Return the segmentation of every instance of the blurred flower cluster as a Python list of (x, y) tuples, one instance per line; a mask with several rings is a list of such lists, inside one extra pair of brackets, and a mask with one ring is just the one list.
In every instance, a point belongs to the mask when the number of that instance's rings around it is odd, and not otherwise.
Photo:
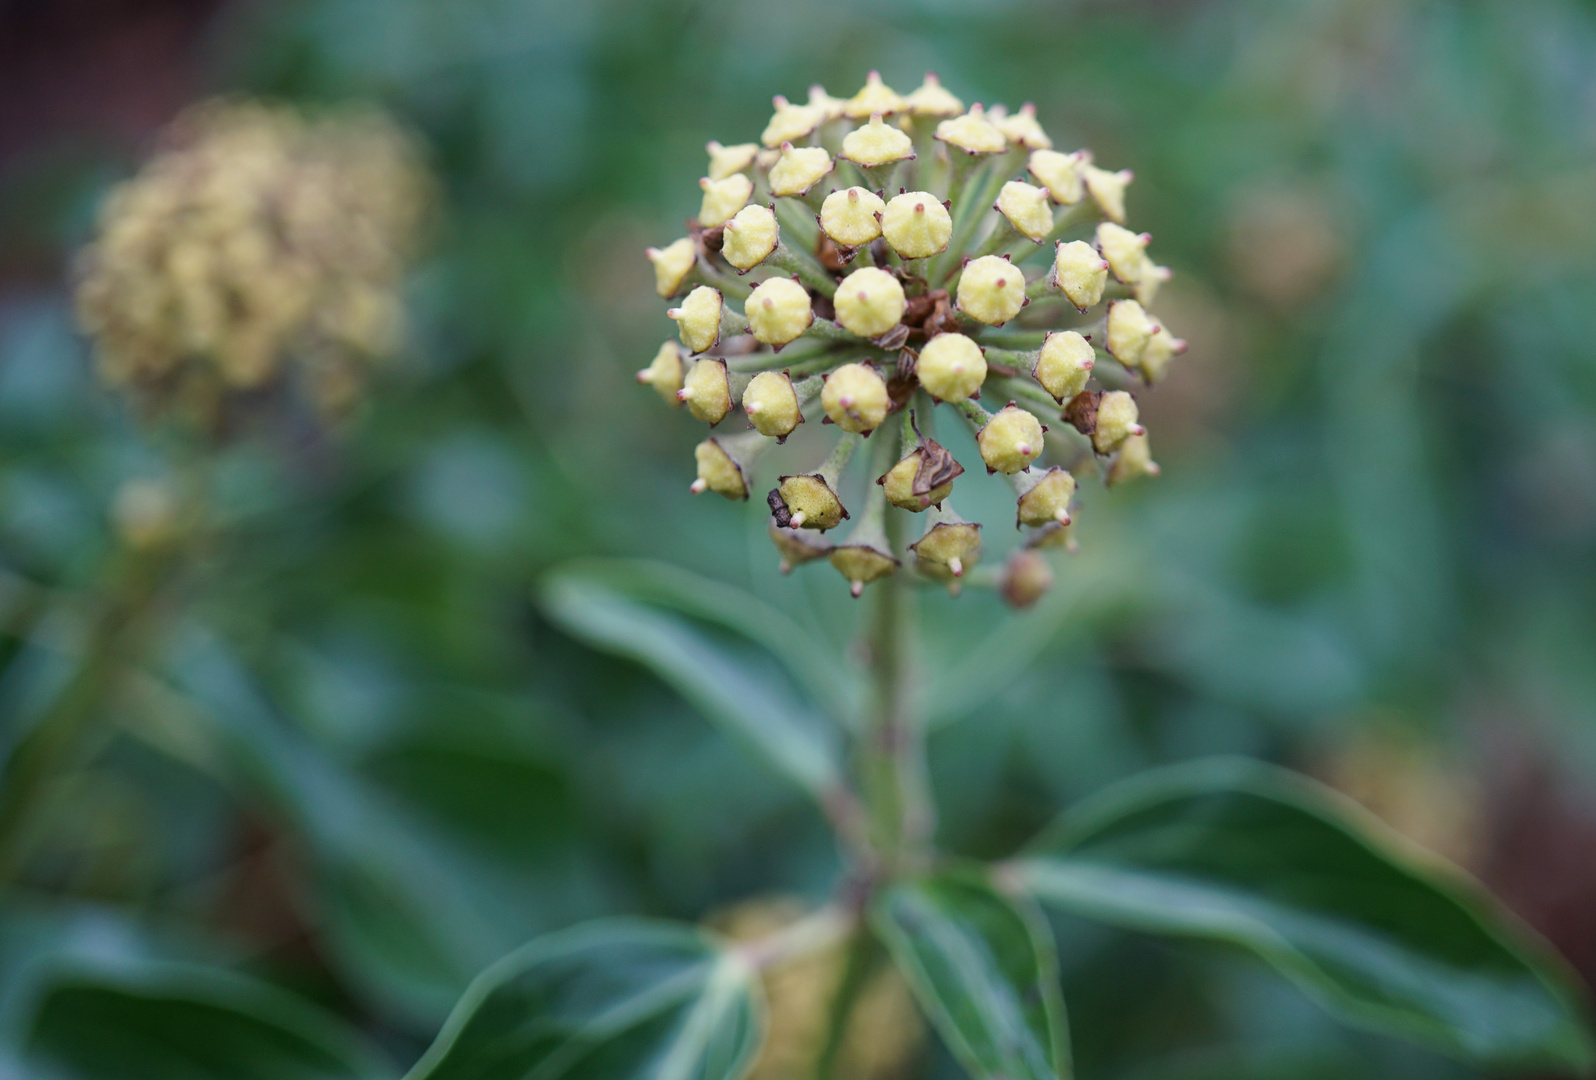
[[(1101, 457), (1109, 484), (1156, 471), (1132, 389), (1159, 380), (1184, 344), (1147, 310), (1170, 272), (1149, 258), (1149, 236), (1126, 228), (1125, 194), (1133, 174), (1100, 168), (1089, 151), (1060, 152), (1038, 122), (1033, 108), (966, 106), (929, 74), (913, 93), (900, 95), (873, 73), (853, 98), (835, 98), (816, 85), (803, 105), (780, 97), (759, 142), (710, 145), (700, 211), (687, 236), (649, 253), (661, 297), (683, 297), (668, 313), (679, 329), (637, 378), (713, 428), (741, 406), (750, 432), (709, 437), (698, 446), (695, 490), (746, 500), (757, 456), (792, 433), (815, 405), (842, 436), (818, 467), (782, 476), (770, 492), (771, 534), (786, 568), (825, 556), (854, 591), (909, 564), (918, 577), (957, 588), (967, 582), (993, 585), (1020, 607), (1044, 593), (1052, 573), (1037, 549), (1070, 546), (1071, 507), (1081, 466)], [(954, 512), (949, 498), (965, 467), (932, 435), (938, 403), (971, 429), (985, 469), (1011, 481), (1024, 542), (1001, 573), (971, 574), (982, 550), (981, 527)], [(877, 480), (856, 517), (842, 502), (839, 477), (864, 440), (885, 427), (870, 466)], [(898, 544), (888, 507), (928, 516), (918, 541)], [(853, 517), (847, 541), (834, 545), (822, 535)]]
[(164, 146), (135, 177), (116, 188), (104, 206), (97, 240), (84, 254), (78, 297), (80, 321), (96, 341), (99, 372), (110, 386), (129, 387), (152, 413), (180, 415), (208, 432), (224, 429), (234, 405), (252, 392), (283, 388), (305, 397), (327, 416), (343, 413), (359, 399), (372, 362), (395, 351), (402, 333), (401, 278), (429, 201), (429, 182), (415, 145), (393, 122), (374, 112), (347, 112), (312, 120), (287, 107), (246, 101), (215, 101), (192, 108), (171, 124)]

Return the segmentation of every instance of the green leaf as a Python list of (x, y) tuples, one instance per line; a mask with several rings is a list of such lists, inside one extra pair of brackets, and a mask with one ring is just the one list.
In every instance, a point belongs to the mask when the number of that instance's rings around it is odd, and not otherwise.
[(541, 598), (544, 611), (556, 624), (590, 645), (641, 662), (734, 736), (755, 749), (778, 770), (823, 800), (839, 785), (839, 754), (832, 725), (771, 682), (768, 674), (711, 639), (690, 621), (641, 601), (604, 582), (579, 573), (557, 573), (545, 580)]
[(484, 972), (468, 990), (431, 1048), (408, 1075), (406, 1080), (644, 1080), (734, 1080), (745, 1072), (762, 1036), (763, 1014), (754, 969), (692, 928), (639, 920), (617, 920), (587, 924), (534, 941)]
[(1463, 875), (1397, 837), (1350, 801), (1296, 774), (1247, 761), (1220, 760), (1172, 768), (1125, 783), (1072, 812), (1011, 867), (1020, 882), (1044, 902), (1070, 912), (1131, 929), (1227, 942), (1253, 952), (1350, 1022), (1415, 1039), (1459, 1057), (1494, 1066), (1590, 1069), (1596, 1057), (1580, 998), (1552, 952)]
[(354, 1029), (309, 1003), (271, 986), (219, 969), (177, 964), (147, 962), (104, 969), (64, 968), (43, 987), (26, 1048), (83, 1080), (356, 1080), (393, 1075)]
[(981, 1080), (1046, 1080), (1069, 1077), (1071, 1069), (1054, 947), (1044, 921), (1025, 901), (1017, 902), (998, 893), (982, 878), (959, 872), (899, 883), (883, 892), (872, 909), (872, 923), (946, 1043), (971, 1074)]

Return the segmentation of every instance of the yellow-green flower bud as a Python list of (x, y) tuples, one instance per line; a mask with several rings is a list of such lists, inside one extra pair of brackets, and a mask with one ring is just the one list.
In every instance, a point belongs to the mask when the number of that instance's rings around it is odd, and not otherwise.
[(1032, 550), (1021, 549), (1013, 553), (1007, 561), (1000, 591), (1005, 601), (1014, 609), (1022, 609), (1030, 606), (1042, 598), (1052, 587), (1054, 580), (1053, 572), (1046, 558)]
[(769, 178), (772, 194), (779, 196), (800, 196), (806, 194), (812, 186), (829, 173), (833, 167), (832, 159), (827, 151), (820, 147), (795, 148), (789, 141), (781, 145), (781, 158), (770, 170)]
[(712, 140), (705, 146), (709, 156), (708, 176), (711, 180), (718, 181), (745, 170), (753, 164), (759, 151), (759, 146), (754, 143), (749, 143), (726, 146)]
[(916, 362), (916, 375), (926, 391), (938, 400), (953, 403), (961, 402), (978, 393), (986, 378), (987, 364), (979, 345), (969, 337), (956, 333), (943, 333), (935, 336), (923, 347)]
[(791, 103), (785, 97), (778, 95), (772, 100), (776, 111), (761, 135), (761, 141), (764, 146), (773, 149), (778, 147), (784, 142), (797, 142), (809, 136), (826, 118), (823, 109)]
[(1158, 464), (1151, 459), (1148, 438), (1145, 434), (1129, 436), (1122, 445), (1109, 471), (1106, 481), (1109, 487), (1143, 475), (1156, 476), (1161, 472)]
[(803, 421), (798, 396), (788, 375), (782, 372), (766, 371), (758, 374), (751, 380), (743, 395), (742, 402), (744, 410), (754, 428), (764, 435), (783, 440)]
[(1035, 242), (1040, 242), (1051, 232), (1053, 225), (1052, 205), (1046, 188), (1039, 188), (1021, 181), (1009, 181), (1003, 185), (997, 201), (996, 208), (1020, 234)]
[(757, 286), (744, 305), (750, 333), (760, 342), (775, 346), (785, 345), (802, 335), (813, 322), (811, 299), (807, 290), (790, 278), (777, 277), (768, 279)]
[(1161, 286), (1172, 277), (1172, 272), (1168, 267), (1157, 265), (1148, 259), (1140, 278), (1135, 284), (1135, 299), (1145, 307), (1151, 306)]
[(1146, 252), (1146, 248), (1151, 239), (1150, 234), (1138, 234), (1112, 222), (1103, 222), (1098, 225), (1096, 233), (1097, 246), (1116, 278), (1127, 284), (1134, 284), (1140, 281), (1150, 264)]
[(848, 544), (833, 548), (828, 557), (831, 564), (850, 584), (850, 592), (856, 599), (862, 594), (864, 586), (894, 572), (899, 565), (898, 560), (883, 548), (874, 544)]
[(1139, 367), (1144, 353), (1157, 326), (1138, 302), (1131, 300), (1119, 300), (1109, 304), (1106, 327), (1106, 342), (1109, 353), (1122, 364), (1131, 368)]
[(766, 206), (750, 205), (740, 210), (724, 227), (722, 254), (728, 263), (739, 270), (747, 271), (763, 261), (774, 251), (779, 237), (776, 214)]
[(974, 260), (965, 266), (957, 287), (957, 308), (981, 322), (991, 325), (1002, 325), (1019, 313), (1025, 302), (1026, 283), (1022, 271), (1006, 259), (991, 254)]
[(1027, 411), (1012, 403), (994, 415), (980, 431), (977, 438), (978, 446), (983, 459), (990, 471), (1012, 474), (1025, 470), (1040, 454), (1044, 443), (1044, 430), (1037, 418)]
[(1066, 243), (1061, 242), (1057, 245), (1053, 273), (1054, 281), (1073, 305), (1083, 313), (1101, 300), (1106, 286), (1109, 264), (1096, 249), (1084, 241), (1077, 240)]
[(1174, 337), (1158, 319), (1152, 319), (1154, 330), (1143, 350), (1137, 367), (1144, 380), (1150, 385), (1162, 379), (1173, 357), (1185, 351), (1188, 345), (1184, 340)]
[(965, 471), (948, 451), (933, 440), (922, 438), (918, 447), (899, 461), (876, 482), (883, 487), (886, 497), (893, 505), (911, 512), (921, 512), (933, 505), (939, 505), (951, 492), (954, 480)]
[(1110, 453), (1117, 449), (1131, 436), (1145, 434), (1145, 428), (1137, 422), (1138, 410), (1135, 400), (1127, 391), (1110, 391), (1104, 393), (1098, 404), (1095, 430), (1092, 435), (1094, 447), (1101, 454)]
[(920, 539), (910, 546), (917, 558), (917, 568), (933, 577), (962, 577), (966, 570), (978, 561), (981, 547), (980, 525), (959, 521), (943, 521), (932, 524)]
[(667, 316), (677, 323), (681, 342), (693, 353), (701, 353), (714, 346), (719, 339), (721, 318), (724, 304), (722, 294), (710, 286), (698, 286), (690, 292), (679, 307), (667, 310)]
[(945, 117), (953, 117), (961, 114), (965, 111), (963, 102), (943, 87), (937, 75), (927, 72), (920, 87), (906, 97), (905, 101), (910, 111), (916, 116)]
[(679, 290), (696, 263), (696, 244), (692, 238), (682, 238), (662, 248), (647, 248), (645, 254), (654, 267), (658, 295), (663, 298), (673, 297)]
[(652, 386), (672, 407), (679, 407), (682, 403), (677, 394), (684, 386), (684, 365), (680, 347), (676, 341), (666, 341), (660, 347), (650, 365), (636, 373), (636, 379), (640, 384)]
[(878, 71), (872, 71), (867, 74), (866, 84), (844, 106), (843, 115), (851, 119), (864, 119), (875, 114), (889, 114), (906, 111), (908, 107), (904, 98), (885, 85)]
[(724, 362), (714, 359), (700, 359), (687, 373), (683, 386), (676, 394), (677, 398), (686, 403), (690, 412), (695, 418), (712, 426), (719, 423), (731, 411), (733, 404), (728, 374)]
[(822, 85), (817, 83), (809, 87), (807, 103), (808, 107), (818, 110), (823, 116), (825, 120), (834, 120), (842, 117), (847, 104), (847, 100), (831, 96)]
[(779, 477), (778, 487), (769, 492), (768, 501), (778, 526), (793, 529), (803, 528), (822, 531), (835, 527), (849, 515), (826, 479), (820, 474), (799, 474)]
[(862, 187), (851, 187), (844, 190), (831, 192), (823, 201), (820, 217), (820, 227), (833, 242), (844, 248), (856, 248), (872, 241), (882, 234), (881, 218), (886, 206), (882, 198)]
[(1007, 140), (1003, 133), (987, 119), (982, 106), (978, 103), (971, 106), (969, 111), (961, 116), (939, 122), (934, 138), (969, 154), (986, 154), (999, 153), (1007, 148)]
[(952, 220), (947, 208), (929, 192), (915, 191), (898, 194), (887, 203), (880, 222), (882, 233), (895, 252), (903, 258), (923, 258), (938, 254), (946, 249), (952, 234)]
[(1036, 119), (1036, 110), (1033, 103), (1027, 102), (1021, 108), (1018, 113), (999, 117), (994, 116), (993, 123), (1011, 143), (1029, 149), (1049, 149), (1054, 145)]
[(1074, 330), (1048, 333), (1040, 352), (1033, 373), (1038, 382), (1057, 400), (1061, 403), (1074, 397), (1084, 390), (1095, 364), (1095, 351), (1089, 341)]
[(851, 132), (843, 139), (841, 157), (862, 166), (871, 167), (893, 163), (913, 156), (913, 146), (911, 138), (902, 130), (886, 123), (879, 112), (871, 116), (869, 123)]
[(871, 366), (859, 363), (848, 363), (839, 367), (827, 377), (821, 395), (822, 407), (831, 421), (846, 432), (869, 433), (883, 422), (890, 408), (890, 399), (886, 384)]
[(780, 569), (783, 574), (790, 573), (794, 567), (828, 555), (834, 546), (822, 538), (793, 529), (780, 527), (773, 519), (769, 527), (769, 534), (781, 557)]
[(753, 181), (739, 172), (718, 181), (706, 177), (700, 180), (700, 186), (703, 191), (698, 222), (702, 228), (712, 228), (723, 224), (732, 218), (747, 202), (753, 191)]
[(1054, 467), (1046, 472), (1017, 499), (1017, 526), (1042, 526), (1055, 521), (1065, 526), (1071, 523), (1069, 506), (1078, 485), (1071, 474), (1062, 468)]
[(749, 494), (747, 481), (739, 464), (722, 446), (716, 438), (710, 437), (698, 444), (695, 448), (698, 476), (691, 486), (691, 491), (696, 495), (708, 490), (733, 500), (746, 500)]
[(1090, 155), (1082, 151), (1066, 154), (1047, 149), (1039, 149), (1032, 152), (1028, 162), (1029, 171), (1047, 188), (1052, 199), (1062, 205), (1072, 205), (1081, 201), (1085, 194), (1083, 168), (1090, 163)]
[(1125, 191), (1135, 175), (1129, 170), (1110, 172), (1088, 164), (1082, 170), (1087, 191), (1109, 219), (1122, 225), (1125, 220)]
[(865, 267), (853, 272), (839, 284), (834, 300), (837, 321), (848, 331), (861, 337), (874, 338), (886, 333), (899, 323), (905, 310), (906, 300), (902, 286), (896, 277), (886, 271), (872, 267)]

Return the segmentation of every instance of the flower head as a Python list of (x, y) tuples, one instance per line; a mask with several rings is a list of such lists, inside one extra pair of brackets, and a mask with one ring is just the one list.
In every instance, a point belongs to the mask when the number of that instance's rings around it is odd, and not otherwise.
[[(812, 87), (805, 105), (781, 99), (758, 143), (711, 144), (701, 212), (688, 237), (649, 253), (660, 295), (682, 297), (669, 312), (681, 340), (663, 346), (637, 378), (705, 424), (719, 424), (741, 405), (748, 427), (700, 442), (694, 489), (742, 500), (754, 489), (759, 452), (793, 434), (818, 403), (824, 431), (842, 433), (821, 464), (765, 479), (771, 536), (785, 570), (826, 558), (856, 593), (890, 574), (958, 587), (995, 586), (1016, 606), (1033, 602), (1051, 583), (1053, 551), (1072, 548), (1079, 488), (1074, 462), (1094, 454), (1109, 458), (1095, 473), (1114, 483), (1157, 472), (1130, 385), (1158, 381), (1185, 347), (1147, 308), (1168, 273), (1148, 256), (1148, 236), (1125, 226), (1128, 173), (1101, 169), (1088, 151), (1055, 152), (1033, 109), (967, 108), (932, 76), (905, 97), (872, 75), (858, 93), (845, 99)], [(965, 468), (954, 456), (961, 439), (932, 437), (935, 423), (966, 427), (985, 470), (1011, 483), (1022, 543), (1002, 568), (973, 568), (992, 534), (954, 512), (950, 497)], [(848, 476), (854, 457), (866, 459), (870, 485)], [(910, 513), (925, 523), (911, 544), (903, 534)]]

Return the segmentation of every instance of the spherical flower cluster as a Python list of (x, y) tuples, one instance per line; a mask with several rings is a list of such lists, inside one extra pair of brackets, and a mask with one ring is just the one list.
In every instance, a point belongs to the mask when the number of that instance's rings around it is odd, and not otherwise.
[(99, 372), (110, 385), (129, 388), (154, 412), (177, 412), (213, 431), (244, 396), (281, 385), (306, 396), (326, 414), (342, 413), (360, 396), (371, 363), (395, 351), (402, 328), (400, 281), (428, 201), (429, 181), (410, 139), (380, 115), (359, 112), (309, 121), (287, 107), (224, 100), (193, 107), (171, 125), (164, 146), (136, 176), (115, 188), (103, 207), (98, 238), (85, 253), (78, 293), (79, 321), (96, 342)]
[[(1069, 546), (1077, 472), (1098, 457), (1108, 484), (1156, 472), (1133, 391), (1158, 381), (1185, 346), (1148, 310), (1169, 272), (1149, 257), (1149, 236), (1125, 227), (1129, 172), (1103, 170), (1088, 151), (1058, 152), (1029, 104), (1018, 111), (961, 103), (931, 75), (911, 94), (899, 95), (872, 72), (863, 89), (846, 100), (812, 87), (806, 105), (776, 97), (774, 115), (756, 143), (711, 144), (700, 210), (686, 237), (647, 252), (677, 331), (637, 379), (713, 428), (742, 407), (749, 431), (711, 436), (698, 445), (695, 491), (748, 499), (756, 458), (816, 413), (843, 433), (824, 460), (810, 471), (780, 475), (768, 495), (772, 538), (786, 568), (826, 557), (858, 596), (871, 581), (902, 571), (956, 589), (965, 582), (991, 584), (1017, 607), (1035, 601), (1053, 580), (1043, 551)], [(964, 468), (932, 435), (938, 412), (969, 428), (987, 474), (1002, 474), (1012, 486), (1023, 543), (1001, 571), (981, 569), (983, 529), (956, 514), (950, 500)], [(855, 456), (870, 457), (873, 483), (852, 510), (843, 501), (842, 473)], [(927, 515), (919, 539), (899, 543), (899, 511)], [(841, 543), (825, 534), (851, 520)], [(869, 456), (855, 453), (877, 431)]]

